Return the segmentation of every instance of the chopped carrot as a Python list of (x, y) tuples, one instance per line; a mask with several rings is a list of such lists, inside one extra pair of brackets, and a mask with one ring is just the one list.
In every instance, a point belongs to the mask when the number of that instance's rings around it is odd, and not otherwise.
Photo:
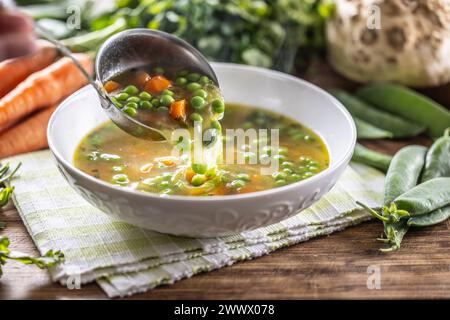
[[(87, 83), (87, 80), (70, 59), (65, 57), (42, 70), (32, 74), (0, 100), (0, 128), (11, 125), (27, 115), (44, 107), (54, 104), (75, 91)], [(75, 54), (75, 56), (83, 67), (91, 74), (93, 70), (93, 64), (89, 55), (83, 54)]]
[(106, 91), (106, 92), (110, 93), (116, 90), (120, 87), (120, 84), (114, 81), (110, 80), (105, 83), (104, 88)]
[(0, 135), (1, 146), (0, 151), (0, 158), (3, 158), (23, 153), (39, 150), (48, 147), (47, 137), (46, 134), (48, 122), (52, 114), (58, 105), (58, 104), (38, 112), (17, 125), (7, 130)]
[(181, 119), (185, 120), (186, 118), (186, 100), (184, 99), (173, 102), (170, 106), (170, 116), (174, 119)]
[(164, 157), (159, 157), (154, 159), (155, 162), (158, 162), (163, 164), (167, 166), (174, 166), (176, 163), (177, 158), (172, 156), (166, 156)]
[(21, 82), (33, 73), (38, 71), (46, 67), (55, 61), (57, 54), (56, 48), (48, 42), (44, 40), (38, 40), (37, 45), (37, 50), (29, 55), (10, 59), (0, 62), (0, 98), (16, 87)]
[(190, 183), (191, 183), (193, 176), (196, 174), (190, 166), (186, 171), (185, 176), (186, 180)]
[(153, 77), (145, 84), (144, 90), (149, 92), (155, 94), (160, 92), (170, 87), (171, 86), (171, 82), (163, 76), (158, 75)]
[(147, 163), (140, 167), (140, 171), (143, 173), (149, 173), (152, 169), (154, 165), (153, 163)]
[(141, 88), (144, 88), (146, 84), (150, 79), (150, 78), (149, 74), (143, 71), (142, 71), (138, 73), (134, 79), (135, 85)]

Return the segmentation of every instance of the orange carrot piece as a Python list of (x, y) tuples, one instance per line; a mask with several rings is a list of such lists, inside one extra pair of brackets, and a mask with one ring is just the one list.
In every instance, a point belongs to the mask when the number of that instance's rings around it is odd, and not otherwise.
[(106, 91), (106, 92), (110, 93), (116, 90), (120, 87), (120, 84), (114, 81), (110, 80), (111, 81), (107, 81), (104, 86), (103, 86)]
[(185, 176), (186, 180), (190, 183), (191, 183), (193, 176), (196, 174), (190, 166), (186, 171)]
[(169, 80), (162, 76), (158, 75), (151, 78), (145, 85), (144, 90), (154, 94), (158, 93), (170, 87), (171, 86), (171, 82)]
[(147, 82), (151, 79), (148, 73), (141, 71), (136, 76), (134, 80), (136, 86), (137, 86), (140, 88), (144, 88)]
[[(50, 105), (54, 104), (75, 91), (87, 83), (86, 79), (69, 58), (62, 58), (46, 68), (33, 74), (15, 88), (0, 100), (0, 127), (4, 127), (12, 124), (29, 114)], [(81, 64), (88, 72), (92, 73), (93, 69), (93, 64), (91, 58), (85, 54), (75, 54), (75, 56)]]
[(43, 149), (48, 147), (47, 137), (46, 134), (48, 122), (52, 114), (58, 105), (53, 106), (45, 109), (38, 112), (17, 125), (0, 134), (1, 147), (0, 148), (0, 159), (3, 158), (19, 154)]
[(186, 118), (186, 100), (184, 99), (173, 102), (170, 106), (170, 116), (174, 119), (181, 119), (185, 120)]
[(0, 98), (16, 87), (21, 82), (33, 73), (38, 71), (50, 65), (55, 61), (57, 54), (56, 48), (48, 42), (44, 40), (38, 40), (36, 51), (28, 55), (10, 59), (0, 62)]

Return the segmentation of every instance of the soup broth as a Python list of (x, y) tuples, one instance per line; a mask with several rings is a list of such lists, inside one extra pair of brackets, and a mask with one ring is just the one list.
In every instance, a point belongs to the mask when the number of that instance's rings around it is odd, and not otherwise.
[[(265, 138), (247, 139), (244, 144), (238, 145), (236, 139), (232, 151), (235, 160), (231, 164), (224, 149), (223, 153), (224, 160), (214, 168), (191, 167), (189, 160), (182, 155), (178, 157), (172, 155), (173, 144), (165, 141), (155, 142), (138, 139), (124, 132), (109, 121), (95, 129), (82, 140), (74, 155), (75, 166), (90, 175), (97, 178), (121, 187), (156, 193), (164, 196), (173, 194), (199, 196), (241, 194), (275, 188), (309, 178), (329, 167), (329, 156), (326, 148), (319, 136), (306, 127), (287, 117), (258, 108), (232, 104), (227, 104), (227, 111), (222, 121), (223, 144), (225, 148), (234, 137), (225, 135), (226, 129), (279, 129), (279, 146), (275, 150), (271, 145), (270, 134)], [(276, 162), (278, 169), (270, 174), (263, 174), (261, 170), (269, 166), (260, 162), (265, 158)], [(244, 159), (245, 163), (236, 163), (236, 159)]]

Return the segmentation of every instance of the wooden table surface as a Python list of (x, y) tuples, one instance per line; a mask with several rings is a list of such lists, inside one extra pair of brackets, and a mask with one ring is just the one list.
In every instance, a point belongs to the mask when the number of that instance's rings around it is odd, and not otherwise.
[[(405, 238), (400, 251), (390, 254), (379, 253), (380, 243), (375, 240), (383, 232), (380, 222), (372, 221), (355, 226), (329, 236), (318, 238), (293, 246), (279, 250), (269, 255), (183, 280), (172, 285), (159, 287), (147, 293), (132, 296), (131, 299), (251, 299), (352, 298), (356, 299), (371, 298), (450, 298), (450, 228), (449, 221), (426, 229), (410, 231)], [(58, 284), (52, 283), (47, 271), (9, 261), (4, 268), (4, 275), (0, 282), (0, 299), (103, 299), (107, 297), (96, 284), (83, 285), (80, 289), (70, 290)], [(33, 254), (37, 254), (35, 247), (15, 209), (10, 205), (4, 212), (0, 212), (0, 220), (7, 221), (7, 228), (0, 233), (11, 238), (11, 248)], [(392, 154), (405, 144), (416, 143), (428, 145), (432, 142), (422, 136), (411, 141), (377, 141), (365, 143), (371, 148)], [(367, 287), (368, 278), (374, 268), (379, 270), (380, 287), (373, 289)]]

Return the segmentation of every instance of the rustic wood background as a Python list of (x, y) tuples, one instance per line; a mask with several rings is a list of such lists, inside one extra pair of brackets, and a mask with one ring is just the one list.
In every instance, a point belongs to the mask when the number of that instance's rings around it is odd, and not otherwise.
[[(325, 237), (319, 238), (280, 250), (269, 255), (183, 280), (172, 285), (162, 286), (143, 294), (134, 295), (130, 299), (251, 299), (352, 298), (356, 299), (371, 298), (450, 298), (450, 226), (448, 221), (437, 226), (419, 230), (411, 230), (405, 238), (400, 251), (390, 254), (379, 253), (380, 243), (375, 240), (383, 231), (380, 223), (371, 221)], [(4, 266), (4, 275), (0, 282), (0, 299), (104, 299), (107, 297), (96, 284), (85, 285), (79, 290), (69, 290), (59, 284), (52, 283), (46, 271), (12, 262)], [(7, 221), (7, 227), (2, 233), (11, 239), (11, 248), (33, 254), (38, 253), (15, 209), (11, 205), (0, 213), (0, 219)], [(305, 78), (324, 87), (338, 86), (350, 89), (355, 86), (332, 73), (327, 66), (318, 65), (312, 77), (306, 74)], [(363, 142), (373, 149), (392, 154), (406, 144), (415, 143), (428, 145), (432, 142), (424, 136), (412, 140), (380, 141)], [(367, 289), (368, 271), (369, 266), (380, 267), (381, 285), (380, 289)], [(449, 90), (439, 88), (431, 91), (433, 97), (437, 97), (443, 102), (450, 99)]]

